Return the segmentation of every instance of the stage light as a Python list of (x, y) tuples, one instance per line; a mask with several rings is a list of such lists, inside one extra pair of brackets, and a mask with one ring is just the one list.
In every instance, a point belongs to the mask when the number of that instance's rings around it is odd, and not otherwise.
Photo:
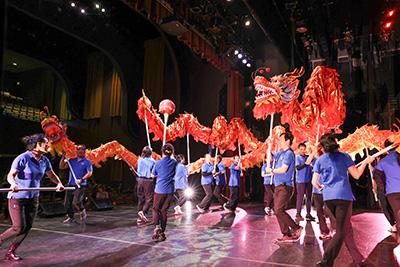
[(242, 62), (244, 64), (248, 63), (247, 62), (247, 59), (243, 59)]
[(392, 24), (392, 22), (388, 21), (390, 22), (386, 22), (384, 25), (384, 29), (388, 30), (389, 29), (391, 28)]
[(239, 59), (240, 59), (244, 56), (240, 53), (237, 55)]
[(15, 84), (20, 85), (20, 82), (19, 81)]
[(238, 49), (237, 51), (236, 49), (234, 52), (234, 55), (238, 55), (239, 53)]
[(101, 10), (104, 14), (106, 12), (105, 8), (102, 8)]
[(97, 4), (94, 6), (98, 9), (101, 7), (99, 6), (101, 5)]
[(77, 5), (73, 2), (72, 1), (70, 5), (72, 6), (70, 7), (75, 7)]
[(249, 64), (248, 62), (246, 66), (250, 68), (251, 66), (250, 62)]
[(190, 198), (191, 197), (192, 197), (194, 193), (193, 191), (194, 190), (190, 188), (186, 188), (184, 192), (186, 197)]
[(244, 26), (248, 26), (246, 27), (250, 26), (251, 22), (250, 20), (246, 20), (244, 24), (246, 25)]
[(396, 10), (390, 10), (388, 13), (388, 17), (392, 17), (394, 15), (395, 11)]
[(15, 62), (12, 63), (13, 66), (17, 66), (17, 63)]
[(83, 15), (84, 14), (86, 13), (85, 9), (81, 9), (80, 11)]

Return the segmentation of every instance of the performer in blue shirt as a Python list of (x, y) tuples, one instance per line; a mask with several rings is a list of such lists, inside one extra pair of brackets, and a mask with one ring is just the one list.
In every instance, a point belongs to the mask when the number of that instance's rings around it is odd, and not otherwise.
[(180, 154), (176, 157), (177, 163), (178, 161), (174, 178), (174, 185), (175, 189), (177, 192), (179, 197), (178, 201), (177, 206), (174, 207), (175, 213), (176, 214), (183, 214), (181, 207), (185, 204), (186, 200), (185, 192), (184, 192), (188, 185), (187, 181), (188, 173), (187, 167), (184, 165), (185, 161), (185, 157), (181, 154)]
[(163, 156), (162, 159), (156, 162), (152, 171), (152, 177), (156, 179), (156, 183), (155, 188), (153, 210), (152, 212), (153, 216), (153, 222), (155, 226), (154, 232), (152, 238), (157, 241), (165, 241), (166, 239), (165, 231), (167, 223), (167, 212), (170, 206), (173, 197), (174, 189), (174, 179), (177, 162), (175, 159), (171, 158), (174, 152), (174, 148), (172, 144), (168, 143), (163, 145), (161, 151)]
[[(322, 192), (314, 187), (313, 188), (313, 198), (316, 211), (317, 215), (320, 232), (319, 240), (320, 239), (322, 240), (327, 239), (327, 240), (332, 238), (330, 231), (326, 222), (326, 216), (325, 218), (327, 208), (324, 208), (324, 204)], [(318, 144), (316, 155), (312, 161), (312, 165), (314, 166), (317, 160), (324, 152), (323, 153), (323, 148), (319, 145)], [(331, 226), (335, 228), (336, 228), (336, 225), (332, 226), (333, 221), (331, 221)], [(320, 185), (321, 184), (323, 183), (319, 181)]]
[[(320, 138), (320, 143), (325, 153), (317, 160), (313, 169), (314, 173), (312, 183), (320, 192), (323, 188), (323, 198), (327, 207), (332, 213), (336, 222), (336, 233), (325, 249), (322, 261), (317, 262), (317, 266), (333, 266), (334, 261), (340, 250), (343, 242), (350, 236), (353, 237), (351, 223), (352, 206), (353, 196), (349, 180), (348, 173), (355, 179), (359, 179), (363, 172), (367, 164), (374, 160), (369, 156), (357, 169), (354, 163), (348, 154), (343, 152), (338, 151), (339, 146), (336, 141), (334, 134), (325, 134)], [(362, 254), (356, 249), (359, 255), (352, 255), (355, 262), (356, 266), (364, 266)], [(346, 242), (346, 245), (349, 246), (350, 242)], [(355, 244), (353, 239), (352, 243)]]
[(212, 187), (213, 179), (213, 175), (217, 172), (214, 168), (214, 166), (211, 162), (211, 155), (209, 154), (205, 154), (205, 161), (203, 165), (202, 164), (201, 173), (202, 177), (201, 180), (201, 184), (206, 194), (201, 203), (196, 206), (196, 207), (200, 213), (204, 213), (209, 211), (209, 208), (211, 204), (213, 194)]
[[(270, 216), (275, 214), (273, 207), (274, 203), (273, 204), (274, 195), (274, 191), (275, 187), (274, 184), (271, 184), (271, 174), (270, 172), (266, 172), (266, 168), (272, 168), (273, 163), (272, 162), (269, 164), (265, 162), (262, 167), (261, 170), (261, 176), (263, 177), (264, 181), (264, 190), (265, 188), (264, 195), (264, 210), (266, 214), (266, 215)], [(264, 159), (267, 160), (267, 154)]]
[(295, 165), (295, 157), (294, 153), (290, 147), (293, 141), (293, 135), (289, 132), (281, 134), (279, 138), (279, 147), (284, 150), (273, 154), (273, 158), (276, 160), (275, 169), (267, 168), (264, 170), (267, 172), (271, 172), (274, 176), (275, 191), (274, 194), (274, 207), (276, 216), (283, 236), (277, 239), (277, 242), (288, 243), (292, 243), (299, 240), (303, 228), (294, 221), (286, 211), (287, 206), (293, 194), (293, 180)]
[(0, 245), (5, 242), (8, 238), (15, 237), (5, 256), (5, 260), (18, 261), (23, 259), (14, 252), (20, 245), (26, 237), (31, 229), (38, 210), (39, 202), (39, 191), (22, 191), (18, 192), (18, 188), (38, 188), (45, 173), (57, 185), (56, 190), (59, 191), (63, 190), (64, 188), (59, 178), (54, 172), (48, 158), (44, 156), (48, 151), (48, 139), (42, 134), (35, 134), (30, 136), (25, 136), (22, 140), (28, 150), (14, 159), (10, 171), (7, 176), (7, 180), (11, 185), (10, 187), (12, 191), (8, 194), (8, 203), (10, 215), (12, 222), (12, 227), (8, 229), (0, 235)]
[(213, 193), (217, 198), (221, 206), (220, 210), (223, 210), (223, 205), (226, 201), (227, 203), (227, 198), (223, 193), (225, 188), (226, 182), (226, 170), (225, 166), (222, 161), (222, 156), (218, 154), (217, 159), (217, 168), (216, 166), (217, 173), (213, 176), (216, 178), (215, 183), (215, 188)]
[[(396, 151), (391, 151), (387, 156), (380, 160), (375, 168), (374, 175), (374, 179), (381, 190), (384, 191), (386, 190), (387, 198), (392, 208), (397, 230), (398, 232), (400, 229), (400, 154)], [(397, 237), (397, 242), (400, 243), (400, 236)], [(385, 181), (381, 178), (385, 177), (387, 179)]]
[[(73, 191), (67, 191), (65, 195), (64, 204), (66, 212), (67, 211), (68, 217), (63, 223), (75, 223), (74, 214), (74, 207), (80, 211), (80, 219), (85, 220), (87, 216), (83, 203), (85, 192), (87, 185), (87, 179), (92, 176), (93, 171), (92, 162), (85, 157), (86, 146), (82, 144), (77, 146), (77, 157), (70, 159), (69, 163), (71, 167), (69, 171), (69, 179), (68, 186), (77, 188)], [(59, 166), (60, 169), (66, 169), (69, 167), (67, 161), (68, 159), (65, 158), (65, 153), (63, 153)], [(80, 187), (79, 189), (78, 184)]]
[(231, 165), (230, 170), (230, 177), (229, 184), (231, 192), (231, 196), (228, 202), (222, 205), (226, 211), (232, 212), (235, 212), (238, 203), (239, 193), (240, 177), (244, 176), (243, 175), (241, 167), (241, 164), (239, 156), (234, 156), (233, 161), (234, 159), (234, 163)]
[(151, 176), (152, 170), (154, 166), (156, 161), (152, 157), (152, 150), (149, 146), (145, 146), (142, 150), (142, 154), (138, 161), (137, 170), (138, 178), (137, 183), (138, 183), (137, 187), (138, 203), (138, 222), (148, 222), (147, 214), (153, 202), (154, 192), (154, 181)]
[(311, 183), (312, 177), (312, 165), (313, 155), (306, 155), (306, 146), (303, 142), (298, 145), (298, 150), (299, 154), (295, 157), (296, 175), (297, 196), (296, 207), (297, 212), (296, 215), (296, 220), (301, 221), (305, 219), (301, 216), (301, 212), (304, 196), (306, 194), (306, 213), (307, 211), (306, 218), (308, 220), (315, 220), (315, 218), (310, 214), (311, 210), (312, 192), (313, 187)]

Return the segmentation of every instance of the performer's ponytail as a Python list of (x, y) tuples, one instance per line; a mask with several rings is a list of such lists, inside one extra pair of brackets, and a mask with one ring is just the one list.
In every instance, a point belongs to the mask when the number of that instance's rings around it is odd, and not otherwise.
[(167, 143), (163, 145), (161, 151), (164, 155), (170, 157), (174, 152), (174, 148), (172, 144), (168, 143)]
[(30, 151), (31, 151), (36, 148), (37, 144), (37, 143), (44, 142), (45, 142), (45, 135), (43, 134), (33, 134), (35, 135), (27, 136), (26, 136), (22, 138), (22, 142), (26, 145), (26, 149)]
[(178, 154), (176, 158), (177, 162), (181, 163), (184, 159), (184, 156), (181, 154), (179, 154), (179, 156)]

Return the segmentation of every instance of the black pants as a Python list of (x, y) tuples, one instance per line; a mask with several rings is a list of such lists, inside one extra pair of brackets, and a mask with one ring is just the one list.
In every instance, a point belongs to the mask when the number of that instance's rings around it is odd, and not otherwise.
[(239, 195), (239, 187), (237, 186), (230, 186), (231, 196), (229, 200), (226, 205), (226, 208), (231, 209), (229, 210), (235, 211), (237, 207)]
[(204, 190), (206, 194), (202, 201), (201, 202), (198, 206), (201, 208), (206, 210), (209, 209), (209, 208), (211, 204), (213, 195), (212, 186), (211, 184), (204, 184), (206, 185), (202, 185)]
[(39, 198), (17, 199), (8, 199), (9, 212), (13, 223), (12, 227), (8, 229), (0, 235), (0, 243), (11, 237), (16, 235), (14, 241), (20, 245), (27, 235), (32, 227), (35, 218), (37, 213), (39, 202)]
[(297, 188), (297, 198), (296, 207), (297, 213), (301, 213), (302, 204), (303, 204), (304, 195), (306, 195), (306, 211), (308, 215), (311, 211), (312, 190), (313, 187), (311, 183), (311, 182), (307, 183), (298, 183), (296, 184)]
[(381, 209), (391, 226), (395, 225), (396, 221), (395, 222), (395, 217), (393, 213), (393, 210), (383, 190), (381, 190), (378, 186), (377, 191), (377, 196), (381, 205)]
[(153, 224), (156, 226), (160, 224), (162, 230), (165, 231), (167, 222), (167, 212), (170, 206), (170, 204), (173, 198), (173, 193), (167, 194), (162, 194), (154, 193), (154, 201), (152, 213), (153, 220)]
[(186, 190), (184, 189), (176, 189), (177, 192), (179, 197), (178, 200), (177, 205), (181, 207), (185, 204), (186, 200), (187, 202), (186, 196), (184, 191)]
[(399, 233), (400, 229), (400, 193), (390, 193), (392, 194), (388, 194), (387, 197), (391, 206), (393, 210), (394, 218), (396, 222), (396, 225)]
[[(77, 210), (82, 211), (84, 208), (83, 202), (85, 193), (86, 186), (82, 186), (79, 188), (74, 189), (76, 190), (70, 191), (66, 191), (65, 195), (64, 204), (65, 209), (69, 217), (72, 218), (74, 217), (74, 206)], [(74, 187), (74, 185), (73, 185), (69, 185), (67, 186)]]
[(274, 201), (274, 190), (275, 186), (273, 185), (268, 184), (264, 184), (265, 191), (264, 192), (264, 207), (266, 207), (273, 208), (274, 206), (273, 199)]
[(319, 227), (321, 234), (329, 234), (330, 231), (327, 225), (325, 216), (324, 215), (324, 207), (323, 196), (322, 194), (314, 193), (313, 196), (319, 224)]
[(343, 241), (345, 241), (351, 255), (353, 259), (356, 264), (361, 263), (364, 258), (357, 248), (354, 241), (353, 232), (351, 224), (352, 206), (352, 201), (342, 200), (337, 199), (335, 200), (329, 200), (325, 202), (327, 208), (332, 213), (327, 212), (328, 216), (333, 216), (336, 223), (336, 233), (333, 237), (329, 242), (324, 244), (324, 253), (323, 257), (327, 262), (327, 266), (333, 266), (335, 259), (340, 251)]
[(289, 236), (291, 236), (291, 232), (290, 228), (295, 231), (299, 229), (299, 225), (294, 221), (286, 211), (287, 206), (294, 192), (293, 187), (281, 184), (281, 185), (275, 187), (274, 198), (274, 204), (275, 214), (277, 218), (282, 234)]
[(144, 214), (147, 214), (153, 202), (154, 192), (154, 180), (150, 178), (144, 178), (140, 177), (138, 180), (137, 195), (138, 193), (138, 211), (143, 211)]
[(227, 203), (227, 198), (221, 193), (224, 191), (225, 185), (216, 185), (213, 193), (217, 198), (220, 204), (221, 205), (223, 205), (226, 201)]

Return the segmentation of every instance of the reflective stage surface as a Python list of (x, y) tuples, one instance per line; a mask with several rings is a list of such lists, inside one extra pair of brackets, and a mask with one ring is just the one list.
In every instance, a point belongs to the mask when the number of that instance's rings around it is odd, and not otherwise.
[[(318, 222), (300, 222), (305, 229), (299, 242), (292, 244), (276, 244), (275, 240), (281, 235), (275, 216), (265, 216), (261, 203), (239, 204), (238, 212), (233, 214), (217, 210), (216, 206), (210, 208), (215, 209), (212, 213), (200, 214), (189, 202), (185, 204), (183, 215), (175, 215), (171, 206), (167, 229), (167, 240), (163, 242), (154, 242), (151, 238), (154, 226), (149, 223), (137, 225), (137, 206), (116, 206), (113, 210), (103, 211), (89, 211), (86, 223), (77, 220), (76, 224), (62, 224), (65, 217), (45, 218), (37, 218), (30, 233), (17, 252), (25, 259), (17, 264), (4, 260), (3, 256), (12, 240), (5, 241), (1, 249), (0, 266), (202, 266), (315, 266), (315, 262), (321, 259), (322, 251), (322, 243), (319, 239)], [(352, 219), (356, 244), (365, 258), (368, 266), (398, 266), (400, 251), (394, 238), (387, 230), (389, 226), (382, 213), (366, 212), (355, 209)], [(335, 266), (354, 266), (345, 244), (335, 262)], [(2, 220), (0, 224), (1, 233), (11, 225), (10, 220)], [(292, 209), (288, 211), (293, 218), (296, 211)]]

